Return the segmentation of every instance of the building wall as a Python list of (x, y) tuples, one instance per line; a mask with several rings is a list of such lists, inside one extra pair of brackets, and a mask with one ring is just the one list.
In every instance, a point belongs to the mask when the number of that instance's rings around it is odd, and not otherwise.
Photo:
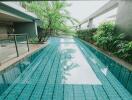
[(7, 26), (5, 25), (0, 25), (0, 34), (7, 34)]
[(12, 34), (13, 32), (13, 28), (12, 23), (5, 23), (7, 22), (4, 23), (0, 22), (0, 40), (7, 39), (8, 39), (8, 34)]
[(15, 33), (18, 34), (28, 34), (30, 38), (38, 36), (37, 35), (37, 28), (35, 22), (22, 22), (18, 23), (14, 23)]
[(122, 32), (120, 33), (125, 33), (126, 34), (126, 38), (130, 40), (132, 40), (132, 1), (128, 0), (124, 1), (120, 1), (118, 10), (117, 19), (117, 23), (116, 21), (117, 25), (117, 31)]

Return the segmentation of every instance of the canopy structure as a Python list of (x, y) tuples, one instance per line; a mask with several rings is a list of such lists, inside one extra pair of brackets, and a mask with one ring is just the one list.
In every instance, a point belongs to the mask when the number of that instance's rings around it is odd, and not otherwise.
[(110, 1), (96, 11), (91, 15), (85, 19), (81, 22), (78, 24), (80, 25), (84, 24), (88, 22), (90, 22), (90, 20), (91, 20), (109, 11), (117, 7), (119, 3), (119, 1), (115, 1), (114, 0)]
[(28, 11), (24, 8), (23, 7), (20, 2), (0, 2), (0, 29), (3, 30), (5, 29), (5, 31), (0, 32), (2, 34), (6, 34), (10, 33), (8, 31), (9, 28), (13, 28), (11, 29), (15, 31), (14, 32), (10, 34), (16, 33), (17, 34), (25, 34), (25, 33), (29, 35), (30, 37), (34, 37), (34, 36), (38, 35), (37, 27), (39, 24), (38, 25), (38, 20), (39, 20), (36, 15)]
[(14, 22), (19, 21), (24, 21), (22, 22), (26, 21), (31, 22), (36, 19), (37, 19), (37, 16), (34, 14), (30, 12), (29, 12), (25, 9), (19, 5), (17, 4), (15, 4), (11, 2), (0, 2), (0, 13), (1, 15), (0, 20), (2, 20), (6, 21), (4, 20), (9, 21), (16, 21)]

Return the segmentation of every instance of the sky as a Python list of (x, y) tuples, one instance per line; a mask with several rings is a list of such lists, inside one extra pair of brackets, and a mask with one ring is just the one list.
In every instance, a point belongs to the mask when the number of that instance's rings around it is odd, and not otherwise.
[(67, 2), (71, 4), (71, 6), (66, 9), (70, 12), (70, 15), (80, 21), (84, 20), (85, 18), (89, 16), (94, 12), (104, 5), (104, 4), (108, 2), (110, 0), (90, 0), (86, 1), (69, 1)]

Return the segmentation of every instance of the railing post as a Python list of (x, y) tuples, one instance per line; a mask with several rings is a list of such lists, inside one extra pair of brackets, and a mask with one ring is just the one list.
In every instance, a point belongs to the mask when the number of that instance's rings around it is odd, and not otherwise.
[(5, 85), (6, 83), (6, 79), (5, 81), (4, 73), (0, 76), (2, 76), (3, 82)]
[(14, 35), (14, 40), (16, 49), (17, 57), (19, 57), (18, 48), (17, 46), (16, 35)]
[(29, 46), (28, 39), (28, 35), (26, 35), (27, 45), (28, 51), (29, 53)]

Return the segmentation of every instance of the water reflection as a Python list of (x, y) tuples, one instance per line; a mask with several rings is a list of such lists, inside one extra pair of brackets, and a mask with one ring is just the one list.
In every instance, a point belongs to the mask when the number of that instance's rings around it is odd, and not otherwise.
[(72, 38), (70, 39), (61, 38), (60, 41), (60, 49), (63, 53), (62, 55), (64, 56), (62, 60), (61, 58), (61, 70), (62, 74), (61, 72), (62, 78), (61, 83), (64, 84), (86, 84), (93, 85), (98, 84), (96, 85), (101, 85), (101, 82), (100, 81), (96, 76), (94, 72), (89, 64), (80, 50), (73, 39)]

